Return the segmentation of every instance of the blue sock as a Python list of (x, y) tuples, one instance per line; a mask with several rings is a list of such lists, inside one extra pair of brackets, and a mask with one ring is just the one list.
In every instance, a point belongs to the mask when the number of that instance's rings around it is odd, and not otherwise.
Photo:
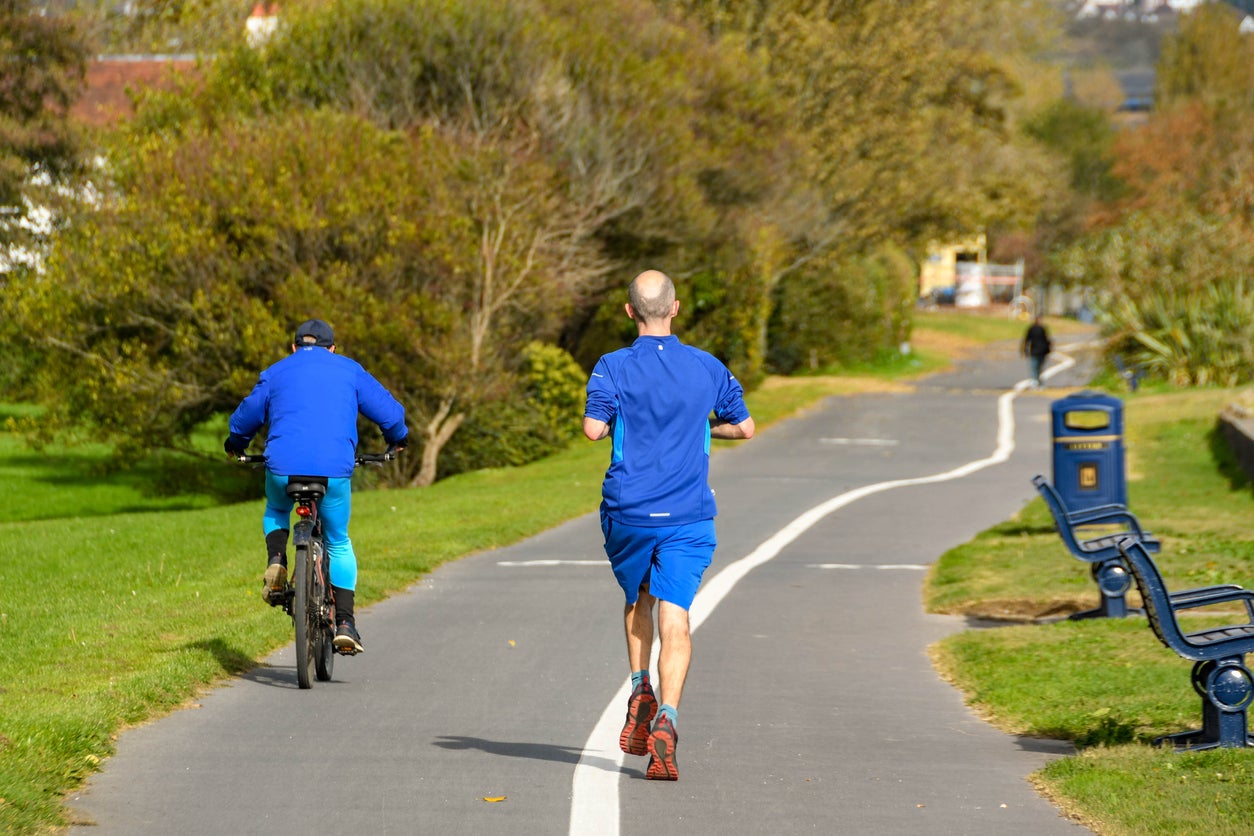
[(643, 682), (647, 683), (649, 680), (649, 672), (646, 668), (645, 670), (638, 671), (631, 673), (631, 681), (633, 690)]
[(677, 724), (677, 709), (669, 704), (664, 704), (659, 708), (658, 719), (665, 715), (670, 721), (672, 725)]

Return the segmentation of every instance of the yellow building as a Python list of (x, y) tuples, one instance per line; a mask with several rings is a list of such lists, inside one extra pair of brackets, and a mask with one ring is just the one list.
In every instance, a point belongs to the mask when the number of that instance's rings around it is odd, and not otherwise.
[(958, 285), (960, 263), (987, 264), (987, 243), (985, 234), (982, 233), (947, 243), (930, 242), (925, 262), (921, 265), (919, 281), (919, 297), (929, 296), (933, 290), (940, 288), (954, 288)]

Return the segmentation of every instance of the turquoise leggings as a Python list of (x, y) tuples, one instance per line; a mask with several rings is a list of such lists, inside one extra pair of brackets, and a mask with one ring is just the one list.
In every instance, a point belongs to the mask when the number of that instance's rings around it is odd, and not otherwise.
[[(351, 478), (329, 478), (327, 492), (318, 506), (330, 567), (331, 582), (333, 586), (354, 591), (357, 579), (357, 561), (348, 532), (351, 507)], [(286, 495), (286, 488), (289, 477), (277, 475), (266, 470), (266, 506), (263, 518), (263, 527), (265, 535), (277, 530), (290, 530), (294, 501)]]

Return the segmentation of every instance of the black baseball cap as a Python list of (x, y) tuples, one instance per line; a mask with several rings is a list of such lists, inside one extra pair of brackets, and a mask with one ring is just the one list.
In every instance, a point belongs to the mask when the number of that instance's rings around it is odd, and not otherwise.
[(294, 344), (301, 345), (306, 337), (313, 337), (317, 346), (330, 347), (335, 344), (333, 332), (329, 324), (319, 319), (310, 319), (299, 325), (295, 333)]

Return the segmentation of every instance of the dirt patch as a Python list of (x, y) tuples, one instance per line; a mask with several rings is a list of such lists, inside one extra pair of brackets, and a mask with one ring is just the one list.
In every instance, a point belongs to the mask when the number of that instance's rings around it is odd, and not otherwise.
[(944, 355), (952, 360), (960, 360), (974, 355), (978, 349), (982, 348), (985, 344), (972, 338), (956, 334), (923, 328), (916, 328), (911, 335), (911, 344), (914, 348), (933, 352)]
[(997, 599), (981, 601), (952, 613), (974, 619), (992, 622), (1021, 623), (1030, 623), (1043, 620), (1056, 620), (1087, 609), (1093, 605), (1092, 601), (1068, 598), (1051, 600), (1029, 599)]

